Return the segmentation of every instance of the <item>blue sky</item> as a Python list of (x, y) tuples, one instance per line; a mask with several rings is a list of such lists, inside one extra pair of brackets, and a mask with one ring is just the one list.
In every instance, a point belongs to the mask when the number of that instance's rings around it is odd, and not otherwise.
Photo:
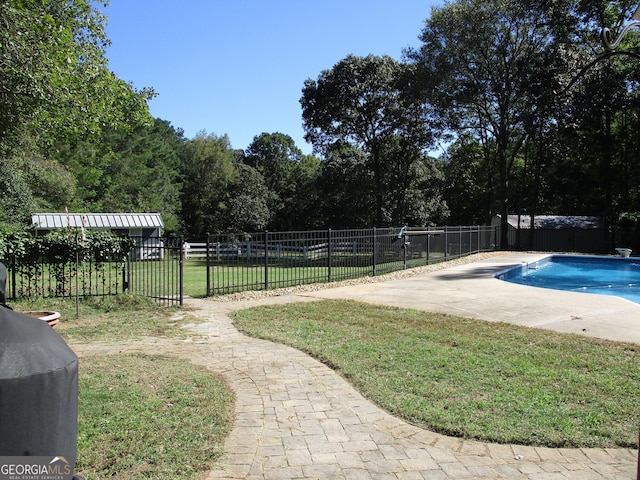
[(104, 12), (108, 17), (107, 34), (112, 43), (107, 52), (111, 70), (120, 78), (133, 84), (136, 88), (153, 87), (159, 95), (149, 103), (152, 116), (170, 121), (174, 127), (183, 129), (187, 138), (193, 138), (199, 131), (228, 136), (234, 149), (246, 149), (257, 134), (278, 132), (290, 135), (304, 153), (311, 153), (311, 146), (304, 142), (299, 98), (306, 78), (316, 79), (322, 70), (329, 69), (349, 54), (364, 56), (369, 54), (388, 55), (401, 60), (403, 48), (420, 46), (418, 37), (433, 5), (443, 5), (441, 1), (412, 0), (326, 0), (313, 2), (305, 0), (112, 0)]

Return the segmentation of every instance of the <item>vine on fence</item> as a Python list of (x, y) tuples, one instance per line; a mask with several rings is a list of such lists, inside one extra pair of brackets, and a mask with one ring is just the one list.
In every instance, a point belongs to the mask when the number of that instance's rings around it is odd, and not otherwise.
[[(54, 230), (42, 236), (36, 236), (30, 231), (0, 231), (0, 259), (14, 267), (22, 279), (20, 295), (29, 297), (43, 294), (46, 288), (52, 296), (61, 296), (70, 295), (72, 280), (82, 272), (82, 290), (86, 291), (86, 280), (95, 278), (105, 282), (104, 269), (107, 262), (125, 262), (128, 254), (135, 244), (135, 238), (121, 237), (110, 232), (100, 231)], [(42, 277), (47, 273), (53, 280), (53, 284), (46, 287)]]

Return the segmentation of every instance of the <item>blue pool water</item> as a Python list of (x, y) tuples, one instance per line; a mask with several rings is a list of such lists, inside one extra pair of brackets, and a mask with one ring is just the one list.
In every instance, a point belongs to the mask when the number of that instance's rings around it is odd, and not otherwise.
[(640, 258), (605, 257), (587, 256), (553, 255), (529, 264), (524, 264), (496, 274), (496, 278), (518, 284), (546, 288), (579, 292), (618, 296), (636, 303), (640, 304)]

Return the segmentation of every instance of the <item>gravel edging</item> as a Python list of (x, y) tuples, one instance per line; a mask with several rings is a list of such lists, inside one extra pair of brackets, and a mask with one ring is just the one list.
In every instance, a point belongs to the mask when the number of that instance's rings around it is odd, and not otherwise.
[(401, 279), (454, 267), (504, 255), (506, 252), (489, 252), (474, 254), (452, 260), (429, 265), (401, 270), (377, 276), (370, 276), (328, 283), (318, 283), (308, 284), (292, 287), (288, 287), (269, 290), (247, 291), (224, 295), (209, 297), (209, 300), (220, 302), (233, 302), (250, 300), (316, 291), (331, 288), (346, 286), (375, 283), (392, 280)]

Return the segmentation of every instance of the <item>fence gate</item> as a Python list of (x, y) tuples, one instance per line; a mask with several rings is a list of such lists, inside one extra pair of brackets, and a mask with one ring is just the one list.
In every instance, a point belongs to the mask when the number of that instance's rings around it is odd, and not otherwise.
[(183, 257), (184, 245), (183, 238), (135, 238), (136, 244), (129, 254), (124, 274), (125, 291), (135, 294), (150, 297), (161, 303), (172, 305), (183, 305)]

